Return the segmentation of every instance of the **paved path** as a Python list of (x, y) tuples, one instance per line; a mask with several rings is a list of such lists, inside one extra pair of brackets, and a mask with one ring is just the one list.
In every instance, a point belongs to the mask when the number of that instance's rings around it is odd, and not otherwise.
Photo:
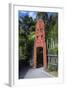
[(30, 68), (26, 74), (25, 74), (24, 78), (47, 78), (51, 77), (42, 67), (41, 68), (31, 69)]

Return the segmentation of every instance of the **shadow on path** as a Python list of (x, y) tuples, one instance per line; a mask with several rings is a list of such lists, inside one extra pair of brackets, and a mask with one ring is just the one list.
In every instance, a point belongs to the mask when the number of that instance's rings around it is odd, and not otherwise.
[(26, 74), (31, 67), (30, 67), (29, 63), (27, 63), (23, 61), (19, 61), (19, 79), (23, 79)]

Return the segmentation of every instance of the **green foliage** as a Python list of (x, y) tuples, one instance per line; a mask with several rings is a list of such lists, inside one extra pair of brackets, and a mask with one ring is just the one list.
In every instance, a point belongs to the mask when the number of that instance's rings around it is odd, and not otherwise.
[(51, 54), (58, 55), (58, 48), (49, 48), (48, 53)]
[(32, 31), (28, 36), (28, 40), (30, 41), (34, 41), (35, 35), (34, 31), (33, 33)]
[(49, 35), (49, 38), (53, 38), (54, 41), (55, 39), (58, 40), (58, 18), (57, 14), (54, 14), (50, 16), (50, 20), (48, 21), (50, 21), (49, 26), (49, 30), (47, 34)]
[(50, 72), (53, 71), (57, 71), (58, 69), (58, 65), (49, 64), (48, 69)]
[(23, 60), (24, 60), (28, 59), (28, 61), (31, 56), (31, 54), (33, 46), (34, 39), (35, 35), (34, 36), (35, 24), (34, 26), (35, 23), (31, 17), (26, 16), (24, 17), (19, 17), (19, 49), (20, 47), (19, 53), (20, 51), (19, 55), (20, 57), (19, 58)]

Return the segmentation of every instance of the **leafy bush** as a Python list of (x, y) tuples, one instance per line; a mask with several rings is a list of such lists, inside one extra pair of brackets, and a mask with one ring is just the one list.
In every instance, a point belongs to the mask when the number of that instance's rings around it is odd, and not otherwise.
[(58, 52), (58, 48), (49, 48), (48, 53), (51, 54), (56, 54), (57, 56)]
[(55, 65), (49, 64), (48, 69), (50, 71), (57, 71), (58, 69), (58, 65)]

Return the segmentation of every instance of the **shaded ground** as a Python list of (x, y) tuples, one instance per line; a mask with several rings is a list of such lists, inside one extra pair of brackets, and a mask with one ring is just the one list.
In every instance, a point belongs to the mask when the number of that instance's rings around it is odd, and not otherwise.
[(24, 61), (19, 61), (19, 79), (24, 78), (24, 77), (28, 71), (31, 67), (30, 67), (28, 62)]
[(44, 71), (42, 66), (41, 68), (31, 69), (33, 68), (29, 69), (24, 78), (47, 78), (51, 77), (45, 70)]
[(19, 68), (19, 79), (28, 78), (47, 78), (52, 77), (42, 68), (44, 67), (36, 68), (34, 69), (29, 66), (29, 64), (25, 64), (25, 62), (23, 63), (23, 62), (19, 64), (21, 64)]

